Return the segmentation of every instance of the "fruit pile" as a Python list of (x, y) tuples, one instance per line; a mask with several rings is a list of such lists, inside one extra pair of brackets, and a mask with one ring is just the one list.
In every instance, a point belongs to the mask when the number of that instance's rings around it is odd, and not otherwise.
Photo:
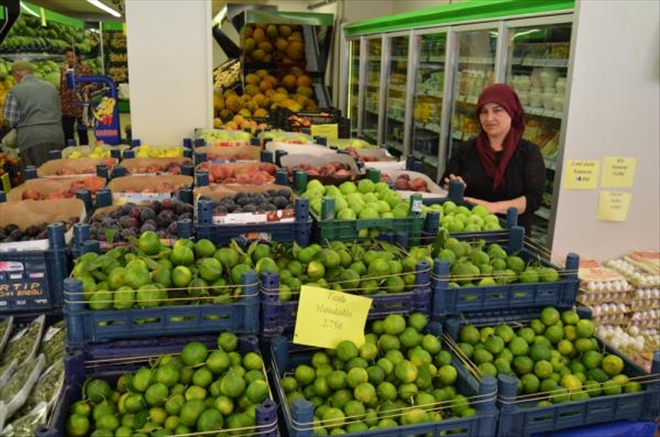
[(332, 176), (341, 179), (350, 179), (353, 175), (351, 166), (349, 164), (340, 162), (330, 162), (320, 166), (313, 166), (307, 163), (303, 163), (293, 166), (286, 166), (285, 169), (290, 179), (292, 179), (296, 171), (303, 171), (311, 178), (321, 176)]
[(446, 201), (441, 204), (433, 204), (424, 210), (438, 211), (441, 215), (440, 222), (440, 226), (450, 232), (468, 232), (491, 231), (502, 229), (498, 216), (489, 212), (486, 207), (479, 205), (474, 205), (471, 209), (464, 205), (458, 206), (454, 201)]
[(101, 146), (97, 146), (87, 151), (81, 148), (76, 148), (69, 153), (63, 157), (67, 159), (94, 158), (111, 158), (111, 149), (106, 147)]
[(199, 200), (208, 200), (212, 202), (213, 212), (219, 214), (249, 212), (255, 212), (260, 211), (262, 212), (288, 209), (293, 209), (294, 204), (291, 191), (286, 189), (280, 190), (270, 190), (260, 193), (239, 192), (233, 196), (224, 197), (221, 199), (212, 199), (205, 195), (200, 196)]
[[(349, 156), (353, 157), (356, 161), (367, 162), (375, 162), (379, 160), (376, 156), (367, 155), (360, 153), (359, 149), (352, 147), (347, 147), (344, 149), (348, 152)], [(386, 182), (390, 182), (384, 177), (381, 179)]]
[(43, 193), (34, 189), (27, 189), (22, 195), (22, 200), (42, 200), (68, 198), (76, 198), (76, 193), (80, 190), (88, 190), (93, 195), (95, 195), (99, 189), (105, 187), (105, 182), (103, 179), (92, 176), (83, 179), (72, 181), (68, 189), (63, 189), (46, 194)]
[(274, 175), (278, 167), (273, 164), (267, 163), (244, 164), (238, 167), (228, 164), (217, 164), (209, 162), (200, 163), (196, 168), (197, 171), (202, 170), (208, 171), (209, 184), (243, 184), (262, 185), (268, 183), (273, 183), (275, 179)]
[(87, 253), (75, 260), (72, 275), (83, 283), (83, 298), (90, 310), (98, 310), (157, 307), (175, 302), (184, 304), (213, 303), (217, 304), (239, 301), (242, 290), (242, 275), (250, 270), (250, 266), (242, 262), (239, 251), (232, 248), (217, 248), (210, 240), (202, 239), (194, 243), (186, 239), (177, 240), (172, 247), (163, 247), (156, 232), (147, 231), (137, 239), (132, 239), (132, 247), (116, 247), (104, 254)]
[(402, 174), (397, 177), (393, 182), (390, 176), (384, 173), (381, 177), (381, 181), (388, 183), (393, 185), (396, 190), (407, 191), (425, 192), (429, 192), (426, 180), (421, 177), (417, 177), (412, 180), (408, 174)]
[(22, 178), (20, 171), (20, 161), (18, 155), (13, 153), (8, 153), (0, 151), (0, 178), (5, 174), (9, 175), (11, 187), (15, 187), (21, 184)]
[(271, 62), (275, 61), (284, 65), (298, 64), (304, 61), (305, 49), (301, 26), (281, 24), (283, 25), (263, 23), (248, 23), (245, 28), (244, 39), (244, 51), (245, 55), (244, 60), (245, 63), (257, 62)]
[[(333, 241), (326, 248), (314, 243), (302, 249), (296, 245), (278, 245), (274, 250), (268, 245), (258, 244), (249, 254), (255, 265), (255, 270), (260, 274), (266, 272), (279, 274), (279, 290), (263, 289), (264, 294), (275, 294), (283, 301), (298, 300), (301, 285), (315, 286), (362, 295), (393, 294), (412, 291), (415, 286), (416, 277), (415, 270), (418, 259), (408, 256), (395, 246), (380, 242), (364, 245)], [(429, 256), (425, 261), (432, 261)]]
[(436, 259), (444, 260), (450, 263), (449, 288), (498, 285), (514, 283), (525, 283), (556, 282), (560, 280), (560, 274), (555, 268), (542, 266), (536, 259), (528, 262), (516, 254), (508, 254), (497, 242), (487, 245), (481, 240), (473, 244), (453, 238), (449, 238), (444, 241), (441, 249), (437, 254)]
[(428, 320), (422, 313), (414, 313), (406, 320), (402, 315), (391, 315), (372, 324), (369, 333), (365, 335), (365, 343), (359, 346), (348, 340), (341, 341), (335, 349), (320, 350), (314, 353), (309, 364), (301, 364), (281, 377), (281, 384), (289, 407), (295, 399), (305, 399), (315, 404), (312, 435), (337, 435), (343, 433), (361, 433), (373, 430), (438, 421), (454, 417), (465, 418), (474, 416), (476, 412), (468, 397), (458, 392), (455, 386), (459, 373), (452, 363), (452, 355), (442, 348), (440, 340), (435, 336), (424, 332)]
[(215, 152), (207, 152), (206, 157), (207, 155), (207, 160), (214, 161), (248, 161), (253, 160), (253, 157), (248, 154), (244, 153), (236, 153), (231, 155), (214, 153)]
[(91, 174), (96, 174), (97, 170), (97, 166), (103, 164), (107, 166), (108, 170), (111, 170), (115, 165), (115, 159), (111, 158), (104, 158), (98, 160), (98, 162), (92, 165), (84, 166), (64, 166), (59, 168), (55, 171), (55, 175), (62, 176), (82, 175)]
[(205, 129), (198, 133), (197, 136), (205, 141), (209, 145), (220, 142), (250, 143), (251, 134), (242, 130), (236, 131), (232, 131), (217, 129)]
[(507, 324), (478, 328), (470, 323), (460, 330), (458, 349), (476, 365), (479, 373), (493, 375), (506, 374), (519, 378), (518, 394), (540, 394), (535, 400), (541, 399), (537, 405), (542, 406), (577, 400), (584, 400), (595, 397), (637, 392), (644, 389), (643, 385), (623, 373), (625, 363), (619, 356), (605, 352), (594, 335), (596, 329), (590, 320), (580, 318), (577, 312), (570, 310), (559, 312), (555, 307), (545, 307), (538, 318), (533, 319), (529, 325), (517, 329)]
[[(16, 224), (8, 224), (4, 227), (0, 227), (0, 242), (5, 243), (39, 240), (48, 238), (47, 227), (50, 223), (42, 223), (37, 225), (32, 225), (27, 227), (23, 227)], [(72, 226), (80, 221), (80, 217), (70, 217), (67, 222), (63, 222), (65, 228), (64, 232), (67, 232)]]
[[(368, 179), (362, 179), (357, 184), (347, 181), (338, 187), (331, 185), (324, 185), (317, 180), (310, 180), (302, 196), (309, 199), (311, 210), (320, 216), (323, 196), (334, 198), (335, 204), (335, 219), (340, 220), (373, 219), (382, 218), (404, 218), (409, 216), (410, 209), (409, 201), (401, 199), (400, 194), (390, 188), (388, 184), (384, 182), (375, 183)], [(369, 237), (369, 230), (363, 228), (358, 236), (362, 237)]]
[(117, 208), (96, 213), (89, 221), (90, 239), (111, 243), (126, 242), (148, 231), (156, 232), (160, 238), (175, 238), (177, 234), (177, 222), (186, 219), (193, 219), (193, 207), (189, 204), (169, 199), (165, 199), (161, 201), (155, 201), (148, 205), (136, 205), (131, 203), (125, 204)]
[(111, 384), (105, 379), (91, 378), (84, 382), (83, 398), (72, 404), (65, 424), (67, 436), (82, 437), (90, 434), (96, 436), (145, 436), (192, 435), (198, 433), (217, 435), (212, 431), (231, 430), (228, 435), (253, 435), (256, 422), (255, 415), (257, 406), (269, 398), (269, 389), (261, 356), (255, 352), (239, 352), (239, 340), (236, 335), (224, 332), (217, 337), (218, 349), (210, 350), (203, 342), (188, 342), (178, 354), (163, 355), (134, 372), (123, 373), (115, 383)]
[(144, 166), (126, 166), (125, 169), (127, 174), (154, 174), (181, 175), (181, 162), (170, 162), (168, 163), (152, 163), (148, 165)]
[(135, 158), (169, 158), (184, 157), (184, 148), (177, 146), (152, 146), (143, 144), (135, 149)]

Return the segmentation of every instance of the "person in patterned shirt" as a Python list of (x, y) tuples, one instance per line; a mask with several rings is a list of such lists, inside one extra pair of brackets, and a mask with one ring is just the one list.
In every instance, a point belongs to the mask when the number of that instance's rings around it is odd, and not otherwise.
[(77, 126), (79, 145), (89, 145), (87, 127), (82, 121), (82, 113), (81, 94), (87, 93), (89, 86), (78, 86), (72, 89), (67, 88), (66, 79), (66, 73), (67, 69), (75, 69), (74, 77), (93, 75), (93, 73), (91, 69), (79, 61), (76, 50), (72, 47), (65, 48), (66, 58), (66, 63), (61, 68), (60, 91), (60, 97), (62, 108), (62, 127), (64, 131), (66, 144), (71, 140), (75, 140), (74, 135), (74, 130)]

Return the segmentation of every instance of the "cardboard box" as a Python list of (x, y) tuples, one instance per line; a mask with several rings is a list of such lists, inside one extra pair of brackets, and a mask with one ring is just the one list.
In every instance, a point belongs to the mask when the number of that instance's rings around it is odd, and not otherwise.
[[(68, 222), (71, 217), (78, 217), (78, 222), (83, 222), (86, 218), (84, 203), (78, 199), (54, 199), (43, 201), (34, 201), (30, 200), (0, 203), (0, 226), (4, 227), (13, 223), (23, 230), (31, 226), (40, 225), (44, 223), (50, 224), (60, 222)], [(0, 252), (24, 251), (47, 250), (49, 246), (48, 238), (39, 240), (5, 243), (0, 243)], [(69, 243), (74, 235), (71, 227), (65, 234), (65, 243)]]
[(90, 175), (95, 176), (97, 171), (96, 167), (101, 164), (105, 164), (109, 171), (117, 164), (117, 160), (112, 158), (82, 158), (78, 159), (57, 159), (48, 161), (37, 169), (37, 173), (38, 177), (77, 177), (83, 175)]
[(7, 195), (7, 200), (12, 202), (17, 201), (22, 201), (24, 193), (31, 190), (35, 191), (45, 197), (52, 193), (71, 189), (72, 185), (80, 187), (75, 190), (72, 197), (75, 197), (75, 191), (82, 189), (83, 183), (92, 179), (94, 180), (94, 187), (104, 187), (107, 181), (103, 178), (95, 176), (72, 176), (70, 177), (38, 178), (28, 180), (11, 190)]
[(195, 148), (194, 153), (206, 153), (207, 157), (206, 161), (215, 162), (227, 162), (258, 161), (260, 157), (261, 148), (257, 146), (247, 145), (241, 145), (226, 147), (213, 145)]
[[(181, 173), (180, 167), (185, 164), (191, 163), (192, 162), (190, 158), (180, 157), (174, 158), (131, 158), (122, 160), (121, 167), (125, 168), (127, 173), (134, 176), (139, 175), (177, 175)], [(178, 169), (174, 172), (166, 172), (165, 170), (172, 167)]]
[[(230, 224), (271, 223), (282, 223), (295, 221), (295, 211), (291, 209), (289, 210), (263, 211), (239, 213), (213, 213), (213, 225)], [(266, 184), (262, 185), (217, 185), (195, 188), (194, 193), (195, 205), (194, 210), (196, 214), (198, 210), (197, 205), (198, 200), (203, 196), (212, 200), (218, 200), (227, 197), (233, 197), (240, 192), (257, 193), (262, 193), (271, 190), (287, 190), (293, 197), (293, 192), (289, 187), (275, 184)]]
[(404, 199), (408, 198), (412, 195), (417, 193), (421, 194), (424, 199), (440, 199), (445, 198), (448, 194), (448, 192), (439, 186), (430, 178), (425, 174), (417, 172), (404, 170), (396, 171), (381, 171), (381, 176), (385, 174), (389, 176), (392, 182), (395, 182), (398, 177), (403, 174), (407, 174), (411, 180), (418, 178), (422, 178), (427, 184), (428, 192), (419, 192), (413, 191), (397, 190)]
[(138, 204), (171, 198), (176, 198), (178, 191), (187, 186), (192, 188), (193, 182), (193, 178), (189, 176), (175, 175), (161, 175), (159, 176), (128, 176), (116, 178), (111, 180), (108, 186), (112, 193), (112, 199), (113, 205), (119, 205), (127, 203), (133, 203)]

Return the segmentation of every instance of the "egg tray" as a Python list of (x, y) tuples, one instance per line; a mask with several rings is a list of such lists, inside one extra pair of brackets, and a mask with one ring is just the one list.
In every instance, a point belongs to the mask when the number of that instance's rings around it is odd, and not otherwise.
[(626, 292), (621, 292), (619, 293), (605, 293), (591, 294), (583, 293), (579, 294), (577, 300), (581, 303), (587, 306), (592, 306), (605, 303), (619, 303), (630, 304), (633, 299), (630, 293)]

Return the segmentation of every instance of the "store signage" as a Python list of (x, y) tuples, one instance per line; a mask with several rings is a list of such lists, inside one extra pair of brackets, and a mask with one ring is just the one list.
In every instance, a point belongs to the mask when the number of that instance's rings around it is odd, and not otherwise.
[(603, 161), (603, 174), (601, 186), (605, 188), (631, 188), (633, 184), (636, 165), (636, 159), (634, 158), (614, 157), (606, 156)]
[(364, 330), (368, 313), (372, 303), (372, 299), (364, 297), (317, 287), (302, 285), (301, 290), (296, 320), (293, 342), (297, 344), (326, 348), (335, 348), (338, 343), (343, 340), (350, 340), (359, 346), (365, 342)]
[(599, 194), (597, 217), (598, 220), (618, 222), (622, 222), (626, 221), (631, 201), (632, 193), (607, 191), (601, 191)]
[(599, 162), (594, 160), (567, 160), (564, 173), (563, 189), (581, 190), (593, 190), (597, 188), (599, 167)]
[(310, 129), (312, 136), (317, 137), (324, 137), (328, 139), (338, 139), (338, 124), (320, 124), (318, 125), (312, 125)]

